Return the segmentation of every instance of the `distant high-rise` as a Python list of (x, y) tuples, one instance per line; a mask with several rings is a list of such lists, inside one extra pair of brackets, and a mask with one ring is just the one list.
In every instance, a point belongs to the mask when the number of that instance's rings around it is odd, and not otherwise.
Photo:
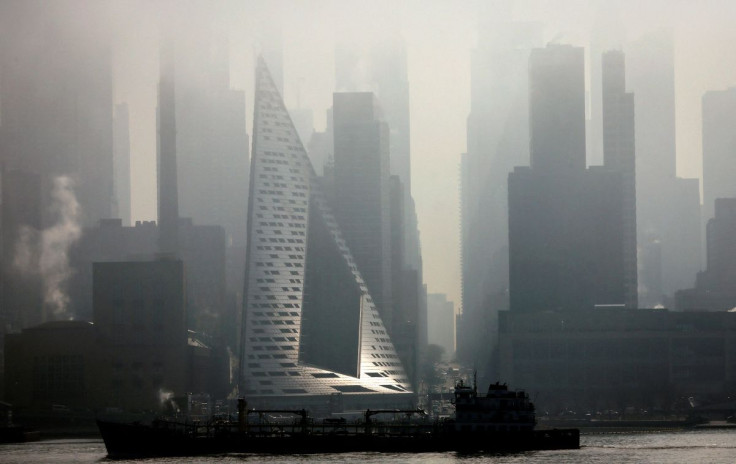
[[(674, 48), (672, 38), (668, 33), (662, 31), (644, 36), (626, 47), (627, 64), (626, 69), (626, 80), (636, 96), (637, 105), (636, 118), (637, 164), (638, 190), (643, 194), (658, 189), (661, 178), (674, 178), (676, 174), (675, 117)], [(647, 198), (640, 194), (640, 206), (648, 207)], [(642, 209), (642, 213), (647, 216), (648, 209)]]
[(406, 49), (403, 40), (397, 37), (392, 37), (381, 40), (368, 50), (348, 41), (342, 42), (336, 51), (336, 87), (339, 92), (373, 92), (379, 101), (386, 121), (390, 130), (391, 174), (398, 175), (405, 186), (407, 196), (411, 195), (410, 138), (409, 86), (406, 59)]
[(114, 167), (114, 204), (116, 208), (113, 215), (122, 219), (124, 226), (131, 226), (131, 181), (129, 117), (128, 104), (119, 104), (115, 106), (113, 135)]
[(549, 45), (543, 49), (534, 49), (531, 53), (529, 63), (529, 110), (531, 165), (532, 169), (549, 172), (561, 170), (580, 171), (586, 167), (585, 121), (584, 49), (569, 45)]
[(333, 101), (334, 129), (334, 177), (335, 215), (350, 249), (389, 331), (391, 326), (392, 316), (390, 213), (389, 129), (383, 118), (377, 101), (371, 92), (356, 93), (335, 93)]
[(339, 398), (342, 405), (365, 406), (406, 404), (410, 399), (406, 375), (355, 259), (320, 188), (319, 182), (263, 59), (259, 59), (256, 74), (255, 110), (248, 221), (249, 225), (240, 375), (240, 392), (256, 405), (285, 405), (325, 409), (327, 399)]
[[(112, 68), (109, 4), (104, 2), (87, 2), (84, 13), (96, 18), (97, 27), (92, 40), (88, 28), (70, 27), (69, 18), (78, 19), (79, 10), (62, 3), (32, 1), (0, 3), (0, 163), (2, 171), (2, 235), (2, 270), (0, 312), (5, 318), (0, 331), (17, 330), (57, 317), (64, 313), (64, 272), (51, 276), (65, 266), (65, 251), (73, 241), (80, 226), (94, 223), (113, 214), (113, 122)], [(42, 232), (58, 225), (65, 233), (55, 233), (52, 240), (44, 240)], [(62, 298), (53, 302), (49, 301), (52, 294)], [(55, 264), (49, 272), (49, 256)]]
[(406, 50), (403, 40), (395, 35), (377, 39), (377, 44), (369, 48), (347, 40), (341, 42), (335, 52), (336, 89), (340, 92), (373, 92), (380, 104), (383, 116), (389, 128), (390, 173), (399, 177), (404, 186), (404, 228), (405, 234), (404, 261), (409, 268), (421, 271), (421, 256), (416, 214), (411, 192), (410, 100)]
[(331, 125), (332, 118), (330, 110), (329, 117), (330, 124), (325, 131), (313, 132), (309, 140), (307, 147), (310, 159), (313, 164), (317, 175), (321, 176), (325, 175), (325, 166), (329, 164), (330, 168), (332, 167), (334, 162), (333, 151), (334, 136)]
[(312, 135), (314, 132), (314, 124), (313, 111), (309, 108), (298, 107), (290, 109), (289, 112), (299, 135), (303, 145), (307, 146), (310, 142)]
[(702, 124), (703, 164), (703, 221), (706, 222), (714, 216), (714, 206), (716, 198), (725, 198), (736, 197), (736, 136), (734, 132), (733, 123), (736, 119), (736, 87), (721, 91), (712, 91), (705, 93), (702, 99), (702, 108), (703, 120)]
[[(222, 37), (220, 40), (212, 40), (191, 49), (177, 49), (176, 64), (176, 126), (177, 159), (180, 217), (190, 217), (195, 224), (220, 225), (225, 228), (230, 246), (242, 249), (246, 246), (246, 216), (249, 172), (249, 142), (246, 130), (246, 115), (245, 92), (231, 88), (229, 50), (228, 42)], [(242, 268), (237, 272), (242, 280)]]
[(455, 350), (455, 317), (454, 305), (452, 301), (447, 301), (446, 294), (427, 294), (428, 318), (428, 343), (443, 346), (445, 359), (449, 360), (453, 359)]
[(2, 117), (0, 132), (0, 159), (7, 168), (36, 173), (42, 177), (44, 204), (42, 210), (44, 228), (57, 221), (49, 204), (55, 176), (69, 177), (72, 190), (80, 206), (80, 222), (94, 225), (99, 219), (111, 217), (113, 201), (113, 106), (111, 38), (104, 24), (110, 17), (109, 5), (104, 2), (89, 2), (85, 4), (86, 13), (101, 21), (93, 40), (83, 28), (70, 27), (68, 19), (79, 12), (65, 4), (29, 1), (25, 2), (4, 2), (0, 7), (0, 103)]
[(625, 58), (623, 52), (611, 51), (603, 54), (601, 62), (602, 68), (601, 76), (602, 82), (602, 120), (604, 165), (609, 170), (620, 174), (623, 185), (623, 234), (621, 260), (616, 258), (615, 262), (621, 262), (625, 276), (625, 306), (635, 310), (638, 306), (636, 205), (636, 186), (635, 125), (634, 94), (626, 92), (625, 79)]
[[(632, 228), (631, 206), (632, 192), (626, 193), (625, 186), (633, 181), (633, 146), (626, 129), (633, 108), (622, 90), (620, 79), (621, 61), (610, 60), (603, 91), (610, 94), (609, 103), (613, 102), (618, 87), (621, 107), (604, 109), (608, 123), (608, 166), (585, 168), (585, 116), (581, 103), (584, 87), (582, 49), (565, 46), (549, 46), (533, 51), (530, 57), (530, 135), (532, 151), (532, 167), (518, 167), (508, 177), (509, 213), (509, 272), (510, 310), (517, 312), (529, 312), (591, 308), (596, 304), (634, 305), (635, 274), (631, 277), (631, 237), (626, 241), (626, 230)], [(560, 125), (554, 118), (569, 119)]]
[[(374, 37), (373, 45), (367, 46), (349, 38), (340, 41), (335, 51), (335, 77), (336, 89), (340, 92), (371, 92), (376, 96), (382, 111), (382, 117), (388, 126), (388, 150), (390, 154), (390, 173), (398, 178), (401, 188), (401, 205), (391, 200), (391, 215), (395, 218), (400, 217), (404, 224), (392, 224), (393, 229), (401, 228), (403, 236), (392, 234), (391, 245), (392, 268), (396, 271), (401, 268), (401, 278), (394, 277), (392, 299), (394, 312), (392, 325), (397, 334), (397, 350), (409, 372), (415, 372), (419, 352), (423, 349), (426, 318), (425, 293), (423, 283), (421, 248), (415, 204), (411, 194), (410, 97), (405, 43), (398, 35), (389, 33)], [(328, 114), (327, 134), (336, 132), (331, 124), (337, 124), (337, 114)], [(320, 153), (335, 154), (337, 149), (331, 145)], [(324, 171), (327, 176), (337, 172), (330, 166)]]
[(681, 310), (698, 310), (721, 311), (732, 310), (736, 305), (736, 198), (716, 198), (714, 208), (714, 216), (708, 220), (706, 229), (707, 245), (707, 267), (705, 271), (698, 273), (695, 283), (694, 288), (679, 290), (676, 294), (676, 309)]
[(490, 354), (495, 332), (497, 311), (508, 309), (508, 212), (507, 177), (514, 167), (529, 164), (529, 94), (528, 65), (531, 48), (542, 44), (539, 25), (531, 23), (495, 23), (480, 29), (479, 45), (471, 54), (471, 111), (468, 117), (467, 152), (461, 159), (461, 212), (462, 314), (458, 322), (457, 354), (460, 360), (479, 369), (482, 378), (486, 366), (490, 365)]
[(586, 125), (586, 133), (587, 159), (588, 165), (603, 165), (603, 103), (602, 60), (604, 52), (621, 48), (625, 34), (625, 26), (622, 20), (621, 13), (622, 7), (614, 2), (605, 3), (599, 2), (596, 7), (595, 16), (591, 30), (590, 45), (588, 49), (589, 68), (589, 77), (588, 110)]
[(158, 211), (159, 233), (159, 251), (163, 253), (175, 253), (179, 252), (178, 235), (179, 212), (178, 205), (177, 166), (176, 131), (175, 74), (174, 46), (170, 42), (162, 47), (160, 58), (160, 78), (158, 100)]
[[(736, 296), (735, 288), (736, 284), (736, 198), (720, 198), (715, 200), (715, 215), (709, 222), (707, 232), (708, 244), (707, 248), (708, 266), (707, 272), (711, 279), (712, 285), (722, 291), (730, 291)], [(710, 308), (711, 309), (732, 309), (736, 304), (736, 298), (734, 298), (733, 303), (730, 307)]]
[[(626, 83), (635, 95), (636, 103), (635, 137), (636, 141), (637, 230), (639, 247), (642, 251), (642, 275), (639, 298), (641, 306), (668, 305), (674, 292), (691, 284), (693, 277), (701, 268), (701, 231), (699, 186), (697, 179), (684, 179), (676, 177), (675, 86), (674, 47), (671, 34), (662, 30), (646, 35), (626, 46)], [(658, 262), (647, 262), (645, 257), (658, 257)], [(646, 249), (653, 246), (657, 249), (650, 252)]]

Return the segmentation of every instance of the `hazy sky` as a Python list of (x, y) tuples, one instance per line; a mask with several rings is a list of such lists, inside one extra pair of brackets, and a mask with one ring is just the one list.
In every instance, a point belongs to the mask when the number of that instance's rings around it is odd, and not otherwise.
[(324, 111), (331, 105), (334, 88), (334, 48), (346, 31), (364, 35), (366, 40), (396, 31), (406, 40), (411, 98), (412, 188), (417, 207), (424, 259), (425, 279), (431, 293), (444, 293), (459, 306), (460, 298), (458, 174), (460, 153), (466, 150), (466, 121), (470, 106), (470, 52), (476, 46), (479, 23), (509, 20), (545, 22), (545, 39), (587, 47), (596, 17), (620, 14), (627, 40), (632, 40), (649, 31), (663, 27), (671, 29), (675, 38), (678, 174), (684, 177), (701, 176), (700, 99), (704, 91), (736, 85), (736, 0), (623, 0), (619, 1), (547, 0), (509, 2), (467, 1), (290, 1), (154, 2), (134, 0), (114, 2), (115, 102), (130, 104), (134, 220), (151, 220), (156, 218), (155, 141), (155, 113), (158, 72), (158, 39), (162, 25), (175, 24), (178, 29), (210, 21), (218, 31), (229, 34), (232, 87), (246, 90), (248, 132), (252, 132), (253, 65), (266, 24), (279, 23), (283, 34), (285, 99), (288, 108), (297, 106), (297, 93), (302, 106), (314, 110), (316, 130), (325, 128)]

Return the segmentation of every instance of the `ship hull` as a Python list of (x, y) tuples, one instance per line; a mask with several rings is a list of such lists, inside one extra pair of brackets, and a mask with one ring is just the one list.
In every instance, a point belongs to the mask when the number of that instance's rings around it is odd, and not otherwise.
[(368, 433), (350, 434), (309, 434), (305, 433), (258, 435), (234, 432), (228, 429), (214, 429), (201, 436), (189, 433), (136, 424), (125, 424), (97, 421), (110, 458), (119, 458), (157, 456), (187, 456), (236, 453), (295, 454), (361, 452), (371, 451), (380, 452), (443, 452), (447, 451), (470, 452), (496, 452), (555, 449), (573, 449), (579, 447), (579, 434), (576, 429), (517, 432), (494, 432), (464, 433), (433, 431), (425, 433), (401, 435), (381, 435)]

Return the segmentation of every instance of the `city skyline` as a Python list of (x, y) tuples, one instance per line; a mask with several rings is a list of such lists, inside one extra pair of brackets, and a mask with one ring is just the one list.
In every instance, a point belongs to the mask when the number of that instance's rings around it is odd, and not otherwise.
[[(594, 2), (564, 2), (558, 11), (548, 11), (536, 4), (511, 8), (498, 3), (493, 10), (472, 2), (462, 7), (452, 7), (444, 2), (432, 3), (416, 19), (407, 18), (413, 2), (396, 6), (393, 13), (381, 2), (375, 7), (382, 24), (378, 31), (399, 31), (407, 44), (408, 70), (411, 101), (412, 192), (416, 202), (425, 266), (425, 277), (430, 291), (445, 293), (460, 306), (459, 238), (457, 221), (459, 155), (465, 152), (465, 126), (470, 107), (470, 50), (475, 48), (478, 26), (488, 9), (499, 12), (499, 20), (549, 21), (544, 33), (544, 43), (552, 40), (586, 47), (586, 77), (589, 85), (590, 67), (587, 22), (574, 23), (566, 16), (573, 12), (591, 20), (597, 14)], [(659, 16), (661, 4), (652, 1), (648, 6), (637, 7), (637, 17), (622, 4), (618, 9), (627, 26), (629, 39), (635, 39), (647, 31), (670, 25), (675, 37), (676, 62), (678, 174), (685, 177), (700, 177), (700, 100), (704, 91), (724, 89), (736, 83), (736, 67), (726, 61), (727, 49), (714, 47), (725, 42), (730, 34), (716, 27), (704, 29), (704, 21), (719, 23), (728, 15), (719, 14), (719, 8), (734, 8), (726, 2), (696, 11), (692, 3), (683, 2)], [(285, 98), (288, 108), (311, 107), (315, 116), (315, 129), (324, 131), (324, 110), (329, 107), (334, 86), (334, 51), (336, 38), (356, 24), (361, 8), (353, 3), (343, 7), (329, 1), (316, 8), (294, 5), (281, 12)], [(131, 127), (131, 152), (134, 159), (133, 177), (138, 180), (140, 188), (133, 194), (133, 219), (155, 219), (155, 207), (144, 193), (155, 185), (153, 177), (144, 166), (151, 163), (151, 129), (141, 124), (151, 117), (149, 100), (144, 96), (154, 89), (141, 89), (139, 85), (155, 76), (142, 67), (135, 71), (118, 65), (115, 76), (132, 79), (132, 86), (116, 85), (115, 103), (131, 100), (131, 118), (138, 117), (138, 128)], [(273, 17), (274, 10), (256, 2), (250, 5), (227, 10), (231, 15), (225, 23), (231, 31), (230, 47), (232, 87), (246, 91), (247, 121), (252, 113), (252, 64), (259, 47), (258, 19)], [(129, 41), (118, 53), (123, 63), (148, 42), (156, 41), (156, 31), (150, 31)], [(155, 13), (148, 12), (142, 24), (156, 25)], [(135, 55), (155, 65), (155, 56)], [(428, 30), (440, 31), (440, 37), (431, 37)], [(683, 18), (687, 15), (700, 21), (687, 22)], [(698, 32), (699, 41), (690, 40), (694, 32)], [(362, 25), (358, 31), (371, 30), (369, 26)], [(355, 17), (347, 13), (355, 9)], [(441, 114), (435, 108), (444, 108)]]
[[(412, 189), (416, 204), (425, 263), (425, 278), (431, 292), (443, 292), (461, 308), (458, 215), (459, 156), (466, 151), (466, 123), (470, 108), (470, 55), (489, 19), (537, 22), (544, 25), (543, 40), (585, 46), (587, 87), (591, 88), (593, 72), (591, 24), (603, 22), (603, 31), (615, 30), (617, 37), (596, 37), (596, 48), (626, 49), (625, 44), (653, 30), (668, 28), (674, 35), (677, 144), (677, 174), (683, 177), (700, 177), (702, 169), (701, 152), (701, 98), (706, 91), (727, 89), (736, 83), (736, 65), (728, 58), (734, 33), (724, 26), (735, 7), (731, 2), (715, 1), (705, 6), (685, 1), (672, 5), (657, 0), (643, 5), (629, 1), (618, 2), (615, 8), (601, 2), (568, 0), (556, 3), (554, 10), (543, 1), (512, 5), (507, 2), (468, 2), (461, 6), (443, 2), (428, 3), (418, 10), (415, 0), (389, 6), (389, 2), (375, 2), (369, 7), (354, 3), (325, 1), (310, 5), (255, 1), (244, 4), (191, 2), (171, 15), (171, 4), (111, 3), (112, 13), (98, 22), (113, 32), (113, 105), (128, 104), (130, 113), (132, 200), (132, 221), (156, 220), (155, 139), (155, 116), (159, 34), (165, 21), (196, 26), (187, 41), (196, 41), (208, 22), (216, 23), (229, 37), (231, 88), (245, 91), (247, 133), (252, 113), (252, 69), (257, 51), (265, 49), (270, 31), (263, 31), (260, 24), (279, 15), (283, 53), (284, 96), (288, 108), (312, 108), (316, 130), (325, 129), (324, 115), (335, 89), (334, 54), (339, 36), (350, 33), (365, 42), (369, 32), (401, 37), (406, 44), (407, 68), (411, 105)], [(80, 11), (59, 11), (60, 23), (76, 24)], [(102, 28), (91, 27), (80, 35), (95, 38)], [(361, 20), (371, 8), (375, 20), (372, 26)], [(590, 150), (587, 163), (595, 165), (597, 153)]]
[[(9, 0), (0, 3), (0, 357), (0, 394), (48, 412), (55, 405), (90, 406), (82, 391), (96, 389), (89, 402), (134, 409), (135, 401), (154, 404), (165, 391), (178, 400), (201, 394), (208, 406), (234, 408), (239, 396), (258, 409), (296, 407), (321, 415), (371, 408), (422, 408), (435, 417), (446, 413), (441, 393), (473, 376), (473, 388), (502, 380), (542, 394), (538, 408), (571, 411), (635, 410), (693, 413), (693, 401), (679, 402), (671, 394), (712, 404), (732, 399), (736, 381), (736, 191), (736, 139), (730, 131), (736, 111), (736, 32), (727, 19), (736, 18), (736, 3), (716, 0), (699, 9), (696, 0), (623, 0), (433, 1), (274, 1), (134, 0)], [(173, 356), (157, 357), (157, 343), (170, 336)], [(30, 372), (76, 379), (70, 388)], [(619, 398), (615, 386), (625, 384), (628, 392)]]

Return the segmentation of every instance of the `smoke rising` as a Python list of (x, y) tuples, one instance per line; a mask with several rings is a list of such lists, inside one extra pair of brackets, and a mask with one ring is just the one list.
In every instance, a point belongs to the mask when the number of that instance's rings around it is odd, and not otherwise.
[(51, 214), (58, 219), (51, 227), (39, 231), (27, 226), (21, 228), (15, 248), (13, 263), (14, 267), (25, 275), (39, 276), (43, 282), (44, 304), (47, 310), (54, 319), (68, 317), (69, 298), (64, 287), (74, 270), (70, 268), (68, 254), (71, 245), (81, 237), (80, 214), (80, 207), (73, 190), (73, 180), (66, 176), (58, 176), (53, 179)]

